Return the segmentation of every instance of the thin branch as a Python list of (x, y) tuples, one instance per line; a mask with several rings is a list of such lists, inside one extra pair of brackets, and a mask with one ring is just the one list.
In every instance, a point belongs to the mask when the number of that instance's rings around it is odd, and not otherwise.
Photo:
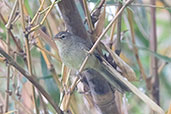
[(58, 114), (63, 114), (63, 113), (58, 106), (52, 99), (49, 95), (42, 87), (38, 82), (35, 77), (37, 76), (31, 75), (16, 63), (1, 47), (0, 49), (0, 53), (6, 58), (7, 62), (15, 68), (26, 78), (38, 89), (47, 100), (52, 106)]
[(33, 24), (40, 13), (40, 12), (43, 8), (43, 3), (44, 5), (45, 0), (43, 0), (41, 3), (41, 4), (37, 12), (33, 18), (30, 24), (32, 25)]
[(24, 14), (23, 9), (22, 0), (19, 0), (19, 6), (21, 17), (21, 22), (23, 30), (25, 31), (25, 25), (24, 18)]
[(159, 66), (158, 70), (158, 74), (160, 74), (163, 69), (168, 63), (169, 62), (161, 62), (163, 63)]
[(56, 60), (57, 58), (58, 57), (51, 52), (44, 48), (43, 48), (37, 44), (35, 44), (35, 48), (36, 47), (47, 54), (48, 55), (49, 55), (55, 58)]
[[(8, 112), (9, 100), (10, 84), (10, 65), (8, 65), (7, 68), (7, 82), (6, 89), (5, 102), (5, 112)], [(7, 52), (10, 56), (10, 44), (9, 33), (9, 29), (7, 29), (6, 35), (7, 39), (6, 37), (7, 43)]]
[(90, 32), (93, 32), (94, 28), (92, 22), (90, 15), (90, 13), (87, 5), (87, 1), (85, 0), (83, 0), (83, 3), (86, 16), (88, 25), (89, 27)]
[[(36, 25), (30, 29), (32, 30), (29, 31), (29, 33), (35, 30), (39, 27), (42, 26), (42, 25), (50, 12), (56, 3), (56, 1), (54, 1), (50, 6), (45, 15), (40, 23), (41, 24)], [(62, 0), (58, 0), (57, 2), (61, 1)]]
[(16, 11), (18, 4), (18, 0), (16, 0), (12, 9), (11, 13), (9, 17), (9, 19), (6, 25), (6, 27), (8, 30), (11, 26), (11, 23)]

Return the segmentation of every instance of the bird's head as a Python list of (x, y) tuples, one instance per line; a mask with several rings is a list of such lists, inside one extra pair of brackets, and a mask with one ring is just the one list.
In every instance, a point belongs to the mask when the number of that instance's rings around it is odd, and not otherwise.
[(70, 33), (66, 31), (62, 31), (60, 32), (54, 36), (54, 40), (64, 40), (69, 38), (70, 35), (71, 37), (71, 33)]
[(62, 45), (67, 43), (68, 41), (69, 43), (72, 37), (72, 34), (71, 33), (66, 31), (61, 31), (63, 32), (60, 32), (53, 37), (57, 45)]

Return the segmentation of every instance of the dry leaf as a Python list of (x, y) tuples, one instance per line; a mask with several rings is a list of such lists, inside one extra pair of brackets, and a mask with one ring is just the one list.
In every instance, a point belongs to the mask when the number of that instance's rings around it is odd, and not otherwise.
[(106, 15), (105, 10), (105, 5), (103, 9), (103, 10), (99, 17), (99, 19), (96, 26), (95, 31), (96, 37), (99, 37), (101, 34), (103, 30), (105, 21), (105, 13)]
[(124, 77), (125, 77), (130, 81), (136, 81), (136, 75), (132, 68), (126, 63), (116, 54), (111, 51), (111, 49), (110, 49), (106, 46), (101, 43), (105, 49), (109, 52), (117, 65), (122, 71)]

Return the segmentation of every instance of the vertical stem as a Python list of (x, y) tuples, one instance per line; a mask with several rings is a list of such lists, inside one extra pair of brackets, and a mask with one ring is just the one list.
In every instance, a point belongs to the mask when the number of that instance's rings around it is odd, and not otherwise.
[(90, 32), (93, 32), (93, 28), (94, 30), (93, 25), (91, 19), (89, 10), (87, 5), (87, 1), (85, 0), (83, 0), (83, 2), (85, 13), (87, 18), (87, 22), (89, 27)]
[[(160, 104), (159, 99), (160, 101), (159, 96), (159, 79), (157, 71), (158, 67), (157, 69), (157, 58), (153, 55), (152, 54), (150, 63), (151, 67), (150, 65), (151, 76), (153, 76), (151, 81), (152, 87), (152, 96), (154, 100), (157, 104)], [(152, 22), (151, 28), (152, 26), (151, 31), (150, 46), (151, 51), (156, 52), (157, 50), (157, 42), (156, 27), (156, 8), (151, 8), (151, 24)], [(151, 4), (154, 5), (155, 5), (156, 0), (151, 0)]]
[[(8, 112), (9, 96), (10, 89), (9, 91), (10, 87), (9, 89), (10, 81), (10, 65), (8, 65), (7, 68), (7, 82), (6, 89), (5, 102), (5, 112)], [(10, 56), (10, 44), (9, 33), (9, 29), (7, 29), (6, 36), (7, 48), (7, 52)]]
[(21, 22), (23, 30), (25, 31), (25, 26), (24, 19), (24, 15), (22, 3), (22, 0), (19, 0), (19, 6), (21, 17)]
[[(115, 52), (117, 55), (120, 55), (121, 49), (121, 44), (120, 40), (121, 32), (121, 25), (122, 15), (121, 13), (118, 17), (117, 23), (118, 21), (117, 26), (117, 40)], [(122, 4), (123, 3), (119, 2), (118, 10), (120, 10), (122, 6)]]
[[(28, 63), (27, 61), (28, 65), (27, 63), (28, 69), (30, 74), (33, 75), (32, 68), (31, 56), (30, 51), (29, 41), (28, 36), (25, 37), (26, 51), (27, 59)], [(36, 100), (36, 95), (34, 86), (32, 85), (33, 96), (36, 110), (36, 114), (39, 114), (39, 111)]]
[[(25, 29), (24, 15), (22, 3), (22, 0), (19, 0), (19, 6), (21, 17), (21, 21), (23, 30), (25, 35), (25, 40), (26, 48), (27, 62), (28, 70), (31, 76), (32, 74), (33, 76), (32, 68), (31, 57), (30, 50), (29, 41), (28, 36), (29, 38), (28, 34), (25, 33), (26, 32)], [(36, 95), (34, 86), (32, 85), (33, 96), (36, 110), (36, 114), (39, 114), (39, 110), (36, 102)]]

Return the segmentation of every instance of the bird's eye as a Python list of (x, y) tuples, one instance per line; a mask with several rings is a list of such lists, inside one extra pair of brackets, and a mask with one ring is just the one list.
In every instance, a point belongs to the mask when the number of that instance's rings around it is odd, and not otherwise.
[(61, 38), (65, 38), (65, 35), (61, 35)]

